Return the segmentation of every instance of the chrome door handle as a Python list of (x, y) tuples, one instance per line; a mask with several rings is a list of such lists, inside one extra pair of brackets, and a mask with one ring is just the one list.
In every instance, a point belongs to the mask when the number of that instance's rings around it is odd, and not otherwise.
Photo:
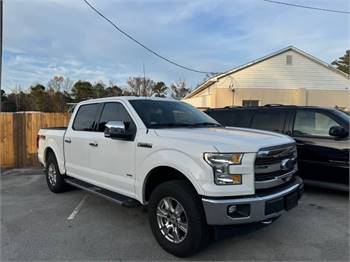
[(66, 143), (71, 143), (71, 139), (69, 138), (67, 138), (63, 141)]
[(98, 143), (94, 142), (90, 142), (89, 145), (95, 147), (99, 146), (98, 145)]

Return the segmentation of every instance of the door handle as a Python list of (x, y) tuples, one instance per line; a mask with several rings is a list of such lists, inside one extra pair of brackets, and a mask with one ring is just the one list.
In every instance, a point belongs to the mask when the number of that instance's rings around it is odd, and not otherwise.
[(67, 143), (71, 143), (71, 139), (70, 138), (66, 138), (65, 140), (64, 138), (64, 142)]
[(98, 145), (98, 143), (96, 142), (90, 142), (89, 145), (95, 147), (99, 146)]

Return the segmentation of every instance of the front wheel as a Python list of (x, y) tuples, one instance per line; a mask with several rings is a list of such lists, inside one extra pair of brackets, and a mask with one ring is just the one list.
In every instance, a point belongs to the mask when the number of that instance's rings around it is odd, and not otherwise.
[(195, 253), (208, 242), (208, 227), (205, 220), (205, 216), (203, 210), (200, 200), (197, 194), (189, 184), (184, 181), (170, 181), (159, 185), (152, 193), (149, 203), (149, 220), (152, 231), (156, 239), (163, 249), (172, 254), (179, 257), (185, 257)]

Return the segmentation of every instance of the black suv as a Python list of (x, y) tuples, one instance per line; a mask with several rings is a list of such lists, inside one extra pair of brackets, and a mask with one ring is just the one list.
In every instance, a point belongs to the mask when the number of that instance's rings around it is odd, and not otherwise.
[(332, 108), (297, 106), (271, 105), (257, 107), (233, 107), (207, 110), (206, 113), (225, 126), (241, 127), (268, 130), (285, 134), (290, 136), (296, 141), (298, 153), (298, 159), (299, 173), (303, 178), (306, 183), (320, 186), (349, 191), (349, 126), (350, 116), (346, 113), (336, 109)]

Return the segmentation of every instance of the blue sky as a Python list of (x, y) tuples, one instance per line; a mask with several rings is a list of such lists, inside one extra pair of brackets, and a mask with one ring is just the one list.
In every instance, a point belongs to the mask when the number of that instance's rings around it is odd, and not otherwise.
[[(89, 0), (93, 5), (121, 27), (146, 45), (178, 63), (201, 70), (218, 72), (225, 71), (288, 46), (293, 45), (329, 63), (336, 58), (343, 55), (350, 46), (349, 33), (350, 15), (328, 13), (270, 4), (260, 0), (208, 0), (188, 1), (176, 0), (170, 1), (154, 0)], [(190, 87), (194, 87), (203, 80), (204, 75), (188, 72), (168, 64), (149, 53), (116, 31), (99, 17), (80, 0), (4, 0), (3, 88), (8, 92), (18, 86), (24, 89), (35, 83), (47, 84), (50, 78), (56, 75), (68, 76), (71, 80), (110, 81), (124, 87), (128, 76), (142, 76), (144, 63), (147, 77), (170, 84), (184, 78)], [(285, 0), (294, 3), (343, 10), (350, 10), (349, 0), (310, 0), (306, 1), (296, 0)]]

